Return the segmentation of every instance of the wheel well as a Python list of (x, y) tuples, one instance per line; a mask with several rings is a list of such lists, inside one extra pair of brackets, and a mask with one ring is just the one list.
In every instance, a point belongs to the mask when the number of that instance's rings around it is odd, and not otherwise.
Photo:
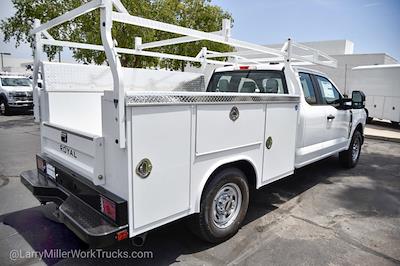
[(224, 169), (232, 167), (236, 168), (242, 171), (245, 175), (250, 188), (256, 188), (256, 183), (257, 185), (256, 178), (256, 174), (255, 170), (253, 166), (249, 161), (245, 160), (238, 160), (240, 161), (236, 161), (225, 164), (220, 166), (214, 170), (210, 177), (207, 181), (203, 189), (204, 191), (204, 189), (217, 173), (218, 173)]
[(4, 93), (0, 93), (0, 99), (5, 99), (6, 101), (6, 97)]
[(359, 123), (356, 127), (355, 131), (359, 131), (361, 133), (362, 137), (362, 144), (364, 141), (364, 131), (363, 133), (364, 129), (361, 123)]

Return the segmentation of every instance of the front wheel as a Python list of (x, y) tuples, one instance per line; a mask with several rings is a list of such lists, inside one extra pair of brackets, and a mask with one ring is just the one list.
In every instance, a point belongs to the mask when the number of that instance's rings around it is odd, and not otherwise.
[(234, 168), (226, 168), (215, 175), (206, 187), (203, 192), (200, 208), (200, 213), (194, 216), (189, 225), (193, 232), (205, 241), (213, 243), (220, 243), (232, 237), (238, 230), (246, 215), (249, 201), (249, 189), (246, 177), (241, 170)]
[(391, 121), (391, 124), (395, 126), (400, 126), (400, 122), (395, 121)]
[(0, 115), (9, 115), (10, 113), (10, 109), (8, 105), (4, 99), (0, 98)]
[(348, 149), (339, 153), (339, 159), (343, 167), (347, 168), (351, 168), (355, 167), (358, 162), (360, 156), (362, 143), (362, 134), (358, 130), (354, 132), (350, 145)]

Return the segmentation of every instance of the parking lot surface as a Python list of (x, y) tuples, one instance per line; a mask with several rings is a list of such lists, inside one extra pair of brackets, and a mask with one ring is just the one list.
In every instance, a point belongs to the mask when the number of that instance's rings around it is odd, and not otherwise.
[[(245, 224), (234, 238), (218, 245), (212, 245), (200, 241), (186, 229), (185, 220), (178, 221), (150, 232), (145, 245), (139, 248), (126, 243), (105, 249), (103, 251), (125, 251), (130, 252), (151, 251), (152, 258), (144, 259), (132, 258), (119, 260), (125, 264), (148, 264), (221, 265), (225, 264), (242, 265), (400, 265), (400, 143), (366, 139), (358, 166), (350, 171), (340, 167), (337, 157), (332, 157), (299, 170), (293, 175), (267, 186), (256, 192), (251, 201)], [(56, 264), (61, 265), (99, 265), (108, 263), (116, 259), (98, 256), (90, 256), (84, 259), (80, 258), (53, 256), (42, 258), (25, 256), (27, 252), (50, 250), (93, 250), (78, 239), (62, 224), (45, 218), (55, 205), (39, 206), (39, 203), (19, 181), (18, 175), (21, 171), (35, 168), (34, 156), (40, 149), (38, 126), (34, 124), (31, 116), (0, 117), (0, 265)], [(10, 258), (10, 253), (13, 249), (19, 251), (19, 256)]]

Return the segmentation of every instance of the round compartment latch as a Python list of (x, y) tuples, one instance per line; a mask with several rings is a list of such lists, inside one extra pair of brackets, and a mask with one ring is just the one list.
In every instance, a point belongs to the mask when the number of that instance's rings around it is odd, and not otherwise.
[(233, 106), (230, 112), (230, 115), (229, 116), (232, 121), (236, 121), (239, 117), (239, 111), (237, 107), (235, 106)]
[(269, 149), (271, 148), (273, 143), (272, 138), (270, 135), (267, 139), (266, 144), (266, 148)]
[(140, 161), (136, 168), (136, 174), (142, 178), (145, 178), (149, 176), (150, 174), (152, 169), (152, 165), (150, 160), (146, 158)]

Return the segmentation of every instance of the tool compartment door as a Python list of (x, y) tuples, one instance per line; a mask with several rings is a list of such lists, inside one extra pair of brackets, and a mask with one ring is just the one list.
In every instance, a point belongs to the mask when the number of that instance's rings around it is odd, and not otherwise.
[[(226, 104), (222, 105), (201, 105), (197, 107), (196, 140), (196, 156), (204, 155), (246, 147), (257, 146), (262, 144), (263, 140), (265, 113), (265, 104)], [(236, 120), (230, 118), (231, 112), (235, 107), (239, 115)]]
[(90, 135), (86, 133), (74, 131), (61, 126), (47, 123), (41, 123), (41, 149), (47, 156), (91, 181), (96, 185), (105, 185), (104, 162), (104, 138), (99, 136)]
[(385, 97), (385, 101), (383, 118), (392, 121), (399, 122), (400, 120), (400, 97)]
[(297, 123), (298, 113), (297, 108), (298, 104), (289, 103), (287, 104), (268, 104), (266, 110), (266, 124), (264, 152), (264, 160), (263, 183), (267, 183), (292, 173), (294, 169), (295, 152), (297, 128)]
[[(160, 221), (178, 216), (189, 210), (190, 181), (191, 121), (191, 106), (152, 106), (150, 107), (132, 107), (132, 160), (133, 182), (133, 222), (134, 230), (140, 230), (141, 228)], [(146, 158), (151, 161), (152, 167), (151, 173), (147, 177), (143, 178), (137, 174), (136, 169), (139, 163)]]

